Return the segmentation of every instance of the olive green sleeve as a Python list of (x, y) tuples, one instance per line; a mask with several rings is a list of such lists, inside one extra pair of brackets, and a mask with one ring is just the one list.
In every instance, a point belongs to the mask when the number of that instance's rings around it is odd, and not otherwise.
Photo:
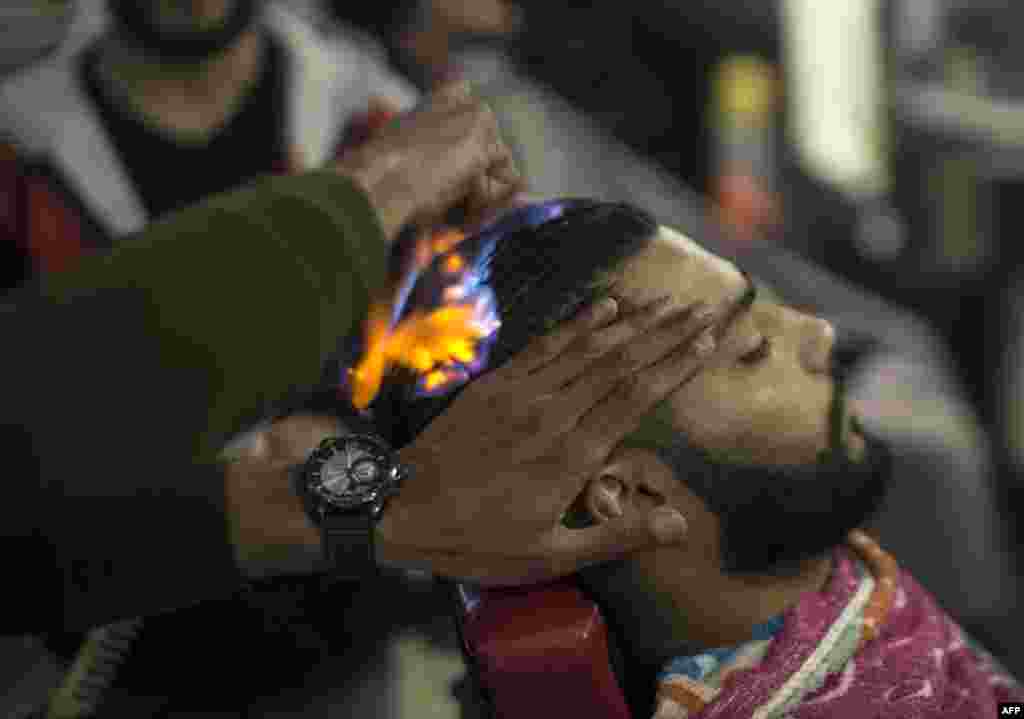
[(370, 291), (384, 280), (386, 241), (368, 200), (351, 184), (327, 171), (303, 176), (267, 180), (166, 218), (102, 257), (91, 258), (74, 271), (50, 277), (42, 288), (19, 290), (0, 310), (0, 396), (0, 438), (8, 471), (0, 487), (0, 545), (11, 560), (6, 576), (17, 589), (0, 633), (79, 629), (125, 617), (152, 614), (232, 592), (242, 581), (227, 534), (223, 466), (216, 459), (223, 440), (240, 429), (239, 420), (296, 385), (315, 384), (323, 356), (364, 317)]
[(294, 387), (316, 383), (321, 361), (339, 338), (358, 326), (365, 314), (370, 290), (383, 283), (387, 243), (368, 199), (347, 180), (325, 170), (303, 176), (270, 179), (177, 214), (154, 225), (107, 256), (90, 261), (78, 271), (52, 280), (46, 288), (52, 297), (63, 303), (97, 291), (129, 293), (147, 315), (143, 326), (125, 328), (134, 338), (159, 344), (164, 367), (152, 369), (152, 391), (156, 395), (172, 390), (180, 404), (191, 402), (188, 420), (175, 430), (194, 439), (197, 457), (214, 458), (224, 440), (239, 429), (239, 421)]

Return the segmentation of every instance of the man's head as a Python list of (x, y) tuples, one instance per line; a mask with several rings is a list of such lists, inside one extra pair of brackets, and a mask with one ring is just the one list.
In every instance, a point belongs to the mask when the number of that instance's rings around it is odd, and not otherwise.
[[(717, 352), (698, 376), (664, 401), (593, 477), (569, 516), (596, 523), (630, 512), (645, 512), (660, 504), (674, 505), (691, 521), (687, 547), (653, 550), (629, 561), (653, 577), (666, 568), (713, 561), (729, 572), (756, 575), (781, 571), (828, 552), (875, 509), (882, 495), (886, 473), (883, 449), (856, 429), (842, 400), (842, 386), (832, 374), (833, 330), (828, 323), (756, 296), (756, 288), (740, 270), (671, 229), (660, 227), (646, 214), (626, 205), (584, 202), (538, 228), (509, 233), (497, 243), (490, 264), (490, 281), (503, 322), (491, 354), (491, 368), (499, 365), (525, 347), (525, 343), (602, 294), (613, 294), (627, 310), (668, 293), (680, 306), (702, 301), (726, 310)], [(393, 439), (402, 444), (416, 435), (451, 399), (400, 400), (389, 409)]]
[(108, 0), (108, 6), (117, 28), (125, 40), (136, 46), (146, 54), (167, 62), (187, 64), (200, 62), (217, 56), (229, 48), (253, 22), (259, 5), (258, 0)]

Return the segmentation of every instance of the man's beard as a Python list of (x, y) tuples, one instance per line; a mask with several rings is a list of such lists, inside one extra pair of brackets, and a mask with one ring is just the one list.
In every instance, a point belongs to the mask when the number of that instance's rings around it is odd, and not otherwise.
[(831, 420), (832, 427), (830, 449), (822, 453), (814, 465), (748, 465), (721, 461), (682, 440), (670, 446), (655, 449), (660, 459), (703, 501), (719, 520), (723, 571), (737, 574), (764, 574), (795, 567), (803, 560), (822, 556), (831, 548), (843, 543), (849, 531), (862, 525), (879, 509), (890, 481), (892, 470), (891, 455), (886, 443), (866, 433), (853, 418), (852, 423), (865, 439), (865, 450), (857, 461), (851, 458), (841, 436), (844, 400), (843, 383), (837, 378)]
[(208, 29), (170, 29), (161, 26), (156, 17), (152, 3), (135, 0), (108, 0), (108, 6), (116, 25), (126, 39), (145, 53), (165, 62), (177, 64), (197, 64), (221, 54), (231, 47), (251, 25), (255, 19), (258, 8), (258, 0), (235, 0), (225, 19)]

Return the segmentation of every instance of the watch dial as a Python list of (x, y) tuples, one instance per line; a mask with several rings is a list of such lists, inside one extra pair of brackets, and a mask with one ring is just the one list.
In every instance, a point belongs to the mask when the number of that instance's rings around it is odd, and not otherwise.
[(336, 454), (325, 463), (321, 472), (321, 486), (327, 492), (333, 495), (342, 496), (351, 488), (352, 482), (347, 460), (344, 454)]
[(356, 460), (351, 469), (352, 480), (357, 483), (364, 484), (372, 482), (376, 480), (379, 474), (379, 467), (373, 459), (367, 458)]
[(354, 499), (372, 490), (381, 479), (382, 468), (378, 457), (368, 450), (355, 445), (350, 445), (339, 449), (325, 461), (322, 467), (320, 484), (322, 491), (340, 499)]

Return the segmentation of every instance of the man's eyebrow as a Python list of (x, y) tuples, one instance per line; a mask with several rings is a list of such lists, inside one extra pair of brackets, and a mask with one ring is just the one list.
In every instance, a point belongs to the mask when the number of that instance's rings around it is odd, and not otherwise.
[(739, 270), (747, 283), (747, 287), (743, 294), (729, 312), (724, 322), (720, 325), (718, 337), (722, 337), (737, 319), (750, 310), (757, 298), (758, 290), (750, 274), (741, 269)]
[(758, 288), (750, 274), (742, 270), (740, 270), (747, 284), (747, 288), (737, 304), (737, 309), (744, 312), (749, 310), (756, 300), (758, 292)]

